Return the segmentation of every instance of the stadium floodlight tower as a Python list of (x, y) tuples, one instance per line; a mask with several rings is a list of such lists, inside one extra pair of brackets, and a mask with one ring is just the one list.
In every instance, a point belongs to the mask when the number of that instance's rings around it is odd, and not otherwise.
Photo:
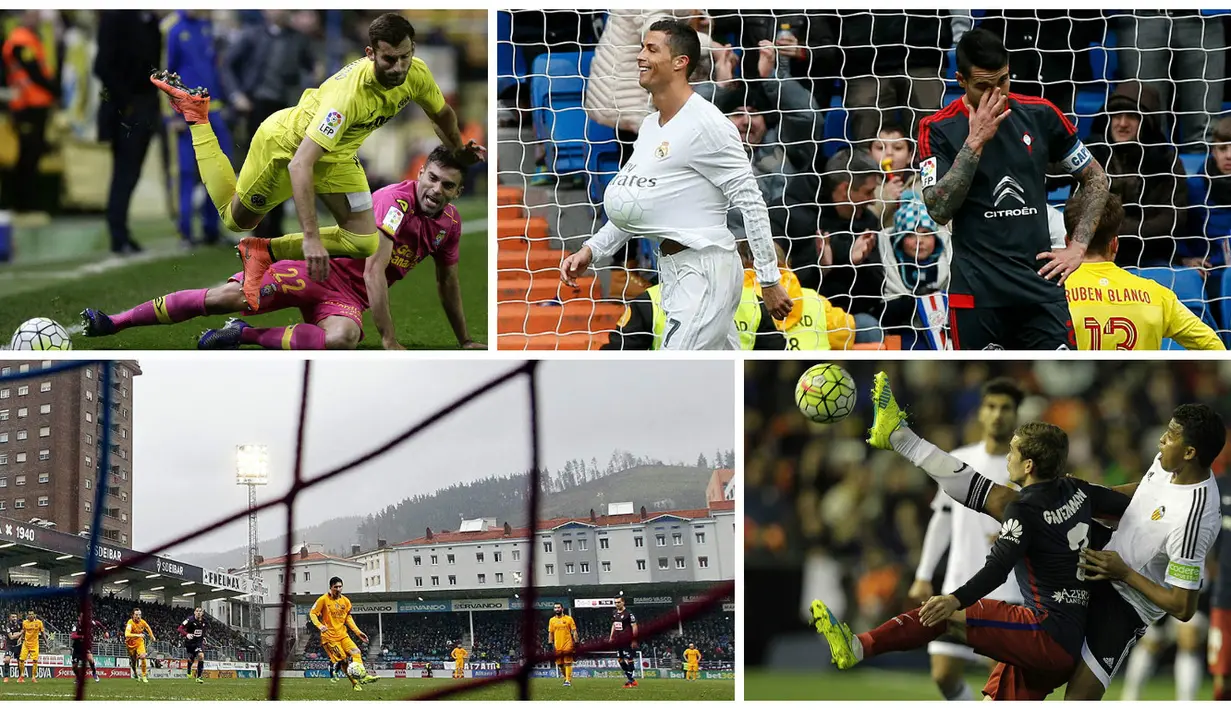
[(263, 444), (245, 444), (236, 446), (236, 484), (248, 487), (248, 552), (247, 565), (249, 581), (248, 610), (248, 628), (251, 641), (259, 648), (263, 648), (261, 641), (261, 609), (258, 598), (261, 581), (257, 560), (259, 551), (256, 505), (256, 487), (267, 485), (269, 464), (268, 455), (268, 446)]

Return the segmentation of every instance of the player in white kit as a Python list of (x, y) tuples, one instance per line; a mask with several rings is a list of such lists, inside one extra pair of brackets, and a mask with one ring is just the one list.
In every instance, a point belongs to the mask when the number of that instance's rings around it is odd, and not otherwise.
[(667, 319), (662, 348), (673, 350), (739, 350), (739, 340), (734, 318), (743, 291), (743, 267), (727, 223), (727, 210), (733, 206), (742, 213), (762, 297), (769, 312), (780, 321), (788, 315), (793, 305), (780, 281), (767, 209), (737, 129), (720, 110), (692, 91), (687, 79), (700, 60), (700, 44), (696, 31), (680, 20), (664, 19), (650, 25), (638, 56), (639, 84), (649, 91), (656, 111), (645, 118), (635, 142), (632, 157), (606, 187), (603, 205), (609, 221), (575, 253), (563, 259), (560, 278), (570, 286), (593, 262), (609, 258), (632, 237), (648, 238), (658, 243), (662, 307)]
[[(950, 594), (980, 571), (1000, 531), (1000, 523), (987, 515), (961, 506), (940, 489), (932, 503), (933, 514), (926, 531), (915, 580), (908, 594), (912, 601), (921, 604), (934, 595), (932, 580), (934, 572), (947, 547), (949, 554), (941, 594)], [(1017, 411), (1024, 396), (1020, 388), (1005, 377), (986, 382), (982, 389), (978, 419), (983, 435), (979, 442), (953, 450), (950, 455), (965, 463), (996, 483), (1007, 486), (1009, 479), (1007, 460), (1010, 440), (1017, 425)], [(964, 676), (966, 661), (979, 661), (980, 657), (968, 646), (958, 641), (944, 636), (928, 644), (932, 676), (946, 700), (974, 700), (974, 695)], [(1016, 580), (1012, 576), (986, 597), (1014, 604), (1022, 604), (1022, 598)]]

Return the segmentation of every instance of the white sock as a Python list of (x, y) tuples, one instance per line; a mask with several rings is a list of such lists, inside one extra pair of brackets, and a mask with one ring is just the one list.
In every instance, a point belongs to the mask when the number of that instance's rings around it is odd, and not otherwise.
[(1131, 653), (1126, 665), (1124, 686), (1122, 700), (1127, 701), (1135, 701), (1139, 699), (1140, 689), (1149, 678), (1154, 674), (1156, 663), (1156, 655), (1153, 650), (1142, 645), (1138, 645)]
[(853, 642), (852, 642), (851, 647), (857, 662), (861, 662), (864, 658), (864, 648), (861, 639), (856, 635), (852, 635)]
[(973, 692), (969, 684), (963, 679), (957, 692), (951, 695), (946, 695), (945, 698), (948, 701), (973, 701), (974, 697)]
[(1175, 662), (1175, 670), (1177, 693), (1177, 700), (1192, 701), (1196, 699), (1196, 695), (1203, 679), (1203, 672), (1200, 652), (1195, 651), (1178, 651)]
[(916, 434), (906, 426), (901, 426), (890, 435), (890, 442), (898, 453), (932, 477), (946, 494), (965, 507), (981, 512), (991, 489), (992, 482), (967, 465)]

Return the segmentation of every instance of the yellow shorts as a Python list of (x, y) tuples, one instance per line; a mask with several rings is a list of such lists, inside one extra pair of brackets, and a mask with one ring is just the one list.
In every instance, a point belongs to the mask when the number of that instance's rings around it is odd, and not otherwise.
[(455, 670), (463, 670), (464, 668), (464, 661), (455, 661)]
[(36, 662), (38, 661), (40, 654), (39, 646), (27, 646), (23, 646), (20, 656), (20, 660), (23, 661), (30, 660)]
[[(280, 146), (274, 137), (285, 130), (281, 121), (292, 109), (284, 109), (273, 114), (262, 122), (252, 139), (249, 150), (237, 179), (236, 191), (243, 205), (254, 213), (264, 214), (293, 197), (288, 166), (295, 153)], [(366, 174), (358, 158), (339, 162), (317, 161), (314, 171), (314, 188), (317, 194), (367, 193), (370, 189)]]
[(688, 671), (695, 672), (699, 670), (699, 666), (695, 664), (689, 664), (685, 666), (685, 670)]
[(136, 645), (127, 647), (128, 656), (138, 656), (138, 657), (146, 655), (146, 647), (143, 640)]
[(357, 654), (359, 650), (355, 643), (348, 636), (344, 640), (338, 641), (328, 641), (322, 638), (322, 645), (333, 663), (349, 659), (353, 655)]
[[(573, 656), (569, 655), (562, 656), (557, 656), (556, 663), (558, 665), (571, 665), (575, 662)], [(557, 654), (559, 651), (557, 649)]]

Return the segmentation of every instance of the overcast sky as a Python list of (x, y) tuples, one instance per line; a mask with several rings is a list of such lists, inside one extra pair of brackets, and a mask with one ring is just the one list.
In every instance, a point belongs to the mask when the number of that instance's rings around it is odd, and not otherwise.
[[(259, 491), (258, 502), (284, 495), (292, 478), (295, 431), (302, 363), (283, 361), (261, 362), (246, 358), (240, 362), (143, 360), (133, 387), (133, 485), (134, 547), (144, 551), (245, 506), (247, 492), (235, 484), (235, 446), (244, 443), (266, 443), (270, 452), (270, 484)], [(730, 362), (547, 361), (540, 365), (543, 457), (552, 471), (572, 457), (597, 458), (602, 468), (615, 448), (666, 460), (695, 461), (697, 454), (734, 448), (734, 365)], [(297, 527), (344, 515), (373, 513), (406, 497), (493, 475), (523, 471), (529, 466), (528, 392), (523, 379), (499, 388), (376, 461), (302, 493), (296, 506)], [(314, 362), (304, 474), (317, 474), (372, 449), (484, 380), (516, 367), (518, 362), (448, 361)], [(186, 542), (169, 553), (218, 552), (247, 544), (247, 523), (241, 521)], [(275, 536), (286, 523), (278, 508), (260, 517), (261, 539)]]

